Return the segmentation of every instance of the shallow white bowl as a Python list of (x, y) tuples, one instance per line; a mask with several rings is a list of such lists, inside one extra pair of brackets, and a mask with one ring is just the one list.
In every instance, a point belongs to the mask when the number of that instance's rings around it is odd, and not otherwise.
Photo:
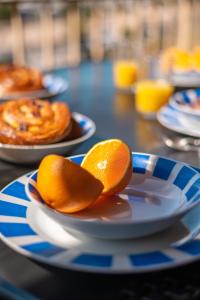
[[(36, 205), (47, 215), (58, 223), (66, 230), (74, 234), (82, 233), (94, 237), (106, 239), (121, 239), (134, 238), (144, 236), (161, 231), (173, 224), (200, 202), (200, 174), (190, 167), (183, 163), (166, 158), (154, 155), (138, 153), (132, 153), (133, 163), (133, 175), (131, 181), (125, 190), (118, 195), (93, 207), (76, 214), (62, 214), (51, 208), (46, 205), (40, 196), (36, 187), (37, 171), (30, 175), (27, 181), (25, 189), (28, 196), (32, 201)], [(84, 155), (70, 157), (70, 159), (76, 163), (80, 164)]]
[(36, 145), (32, 146), (0, 144), (0, 159), (19, 164), (27, 164), (34, 163), (39, 161), (46, 155), (51, 154), (66, 155), (76, 146), (87, 140), (95, 133), (96, 129), (95, 123), (91, 119), (84, 115), (74, 112), (73, 115), (74, 119), (78, 122), (82, 129), (83, 133), (81, 137), (70, 141), (62, 142), (46, 145)]

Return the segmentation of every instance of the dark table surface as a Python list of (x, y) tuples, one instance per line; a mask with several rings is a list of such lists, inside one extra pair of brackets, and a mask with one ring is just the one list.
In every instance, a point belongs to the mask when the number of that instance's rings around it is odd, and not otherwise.
[[(186, 266), (160, 272), (136, 275), (103, 275), (83, 273), (72, 271), (61, 271), (57, 269), (51, 269), (46, 266), (40, 265), (16, 253), (1, 242), (0, 243), (0, 276), (14, 284), (30, 292), (34, 295), (42, 299), (125, 299), (148, 300), (166, 299), (167, 300), (185, 300), (200, 299), (200, 280), (199, 273), (200, 261)], [(87, 142), (76, 149), (72, 154), (78, 154), (86, 152), (94, 143), (102, 139), (111, 138), (120, 138), (127, 142), (131, 147), (133, 151), (138, 151), (159, 154), (177, 159), (188, 163), (195, 166), (199, 166), (198, 155), (194, 152), (179, 152), (166, 148), (162, 142), (161, 135), (167, 131), (155, 121), (147, 121), (137, 114), (134, 107), (134, 96), (127, 93), (118, 92), (114, 89), (112, 81), (112, 68), (111, 63), (106, 62), (102, 64), (83, 63), (79, 68), (58, 70), (54, 72), (67, 79), (70, 85), (69, 90), (64, 94), (55, 98), (69, 103), (72, 111), (76, 111), (87, 115), (93, 119), (96, 123), (97, 129), (95, 136)], [(10, 164), (2, 161), (0, 163), (0, 188), (1, 188), (17, 177), (37, 167), (37, 165), (23, 166)]]

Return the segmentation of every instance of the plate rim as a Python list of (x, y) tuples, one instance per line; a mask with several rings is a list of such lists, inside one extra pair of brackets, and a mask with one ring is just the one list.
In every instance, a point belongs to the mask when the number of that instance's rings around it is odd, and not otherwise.
[[(6, 237), (0, 231), (0, 239), (9, 247), (16, 252), (24, 256), (40, 262), (49, 265), (53, 267), (60, 268), (64, 270), (71, 270), (85, 272), (107, 274), (122, 274), (145, 273), (155, 271), (159, 271), (173, 268), (186, 265), (186, 264), (194, 262), (200, 259), (200, 253), (197, 255), (187, 255), (179, 260), (175, 258), (167, 262), (162, 263), (158, 263), (150, 265), (146, 265), (137, 267), (130, 264), (130, 269), (126, 268), (118, 269), (106, 267), (105, 268), (96, 266), (91, 266), (78, 264), (74, 264), (71, 260), (71, 262), (67, 260), (65, 266), (62, 262), (58, 262), (52, 260), (47, 257), (36, 254), (24, 249), (20, 245), (16, 245), (12, 240), (10, 240)], [(18, 180), (25, 177), (26, 178), (31, 172), (29, 172), (15, 179), (9, 183), (2, 189), (1, 188), (0, 194), (9, 186)], [(175, 246), (172, 245), (168, 247), (160, 250), (154, 250), (162, 253), (162, 250), (174, 249), (176, 250)], [(186, 164), (190, 168), (198, 172), (193, 166)], [(126, 254), (121, 257), (126, 257), (132, 253)], [(186, 244), (190, 241), (187, 241), (183, 244)], [(25, 219), (28, 220), (27, 215)], [(113, 254), (108, 253), (109, 256)], [(157, 155), (155, 155), (161, 157), (163, 156)], [(87, 251), (82, 253), (88, 253)], [(140, 152), (134, 152), (137, 153), (142, 153)], [(151, 253), (152, 251), (146, 252)], [(75, 156), (80, 156), (79, 154)], [(178, 162), (178, 160), (174, 160)], [(196, 238), (192, 239), (195, 240)]]
[[(53, 267), (60, 268), (64, 270), (70, 270), (84, 272), (93, 273), (98, 274), (96, 273), (107, 274), (133, 274), (142, 273), (157, 272), (170, 269), (177, 267), (183, 266), (196, 261), (200, 260), (200, 254), (195, 256), (185, 257), (184, 260), (176, 261), (171, 259), (171, 262), (156, 264), (152, 266), (148, 266), (138, 267), (136, 266), (129, 269), (120, 269), (104, 268), (96, 266), (94, 267), (78, 264), (76, 265), (68, 261), (65, 266), (61, 262), (57, 262), (23, 249), (19, 246), (13, 243), (3, 236), (0, 231), (0, 239), (10, 248), (21, 255), (40, 262)], [(172, 246), (163, 250), (174, 249), (176, 248)], [(123, 256), (126, 257), (131, 254), (127, 254)], [(150, 251), (144, 253), (152, 253)], [(107, 255), (113, 255), (108, 253)]]
[[(194, 133), (190, 130), (189, 130), (186, 128), (182, 129), (176, 126), (174, 126), (168, 123), (166, 123), (162, 115), (166, 108), (171, 109), (169, 105), (167, 105), (163, 107), (158, 111), (157, 115), (157, 119), (160, 124), (169, 129), (175, 132), (182, 133), (180, 134), (188, 135), (194, 137), (200, 138), (200, 133), (198, 134)], [(176, 116), (173, 117), (176, 118)], [(177, 112), (180, 113), (182, 112)]]

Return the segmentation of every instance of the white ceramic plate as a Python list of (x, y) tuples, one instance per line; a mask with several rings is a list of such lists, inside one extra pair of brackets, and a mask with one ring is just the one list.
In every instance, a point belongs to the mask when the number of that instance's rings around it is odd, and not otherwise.
[(168, 105), (161, 108), (162, 109), (158, 112), (157, 117), (158, 121), (165, 127), (171, 130), (182, 134), (200, 138), (200, 119), (199, 122), (196, 118), (190, 117), (186, 114), (180, 112), (175, 109), (172, 106)]
[[(153, 155), (137, 153), (132, 153), (133, 165), (133, 175), (131, 181), (124, 191), (119, 194), (112, 197), (91, 208), (75, 214), (64, 214), (60, 213), (46, 205), (36, 189), (37, 171), (32, 174), (27, 181), (26, 188), (26, 192), (31, 201), (36, 205), (47, 215), (68, 231), (92, 236), (93, 237), (107, 239), (123, 239), (140, 237), (154, 233), (165, 229), (176, 222), (200, 201), (196, 199), (193, 193), (191, 198), (190, 190), (195, 189), (195, 192), (200, 192), (198, 184), (200, 181), (200, 174), (188, 167), (183, 163), (166, 158)], [(69, 158), (76, 163), (80, 164), (85, 155), (79, 155)]]
[(61, 77), (51, 74), (46, 74), (45, 76), (44, 74), (43, 81), (44, 89), (39, 90), (35, 91), (20, 93), (15, 93), (10, 95), (2, 96), (0, 99), (1, 101), (5, 101), (7, 100), (21, 98), (25, 97), (34, 98), (50, 98), (60, 94), (66, 91), (68, 87), (68, 82), (66, 81)]
[(45, 145), (40, 145), (28, 146), (18, 145), (0, 144), (0, 159), (20, 164), (39, 162), (45, 155), (54, 153), (52, 154), (66, 155), (76, 146), (87, 140), (95, 133), (96, 129), (95, 123), (91, 119), (84, 115), (74, 112), (73, 115), (74, 118), (79, 124), (82, 129), (83, 133), (81, 137), (71, 141), (61, 142), (53, 144)]
[(171, 76), (171, 83), (176, 86), (183, 87), (199, 87), (200, 85), (200, 72), (195, 71), (191, 70), (192, 71), (184, 71), (186, 72), (180, 71), (174, 71), (170, 74)]
[[(15, 180), (2, 190), (0, 194), (0, 238), (10, 247), (15, 251), (37, 261), (64, 269), (69, 269), (81, 271), (103, 273), (133, 273), (154, 271), (174, 267), (198, 260), (200, 257), (200, 205), (195, 208), (176, 224), (168, 229), (159, 233), (144, 238), (123, 240), (105, 240), (92, 238), (83, 234), (72, 234), (67, 231), (60, 225), (46, 214), (28, 198), (25, 192), (25, 184), (30, 175), (25, 175)], [(146, 169), (147, 163), (146, 159), (138, 166), (136, 156), (135, 158), (135, 171), (141, 174)], [(185, 165), (190, 171), (192, 170), (189, 166)], [(195, 190), (193, 190), (193, 195), (195, 194)]]

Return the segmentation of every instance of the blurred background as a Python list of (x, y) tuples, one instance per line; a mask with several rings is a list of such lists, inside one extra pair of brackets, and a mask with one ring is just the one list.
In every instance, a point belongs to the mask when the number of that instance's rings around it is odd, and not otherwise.
[(174, 45), (189, 50), (195, 45), (200, 44), (200, 0), (111, 0), (91, 1), (82, 0), (78, 1), (17, 1), (19, 2), (5, 1), (1, 2), (0, 7), (0, 35), (1, 39), (0, 56), (0, 62), (12, 62), (20, 64), (26, 64), (47, 70), (64, 66), (78, 66), (82, 61), (89, 60), (96, 62), (100, 62), (107, 59), (113, 60), (117, 58), (133, 58), (140, 62), (151, 60), (153, 64), (153, 59), (164, 49)]

